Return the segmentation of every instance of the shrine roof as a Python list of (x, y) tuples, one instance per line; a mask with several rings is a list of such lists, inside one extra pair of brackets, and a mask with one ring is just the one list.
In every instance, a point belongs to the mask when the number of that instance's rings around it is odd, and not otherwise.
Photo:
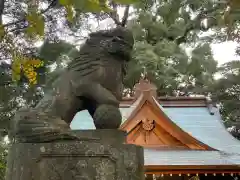
[[(148, 99), (156, 104), (161, 112), (174, 124), (178, 126), (181, 130), (198, 141), (214, 149), (212, 150), (181, 150), (149, 148), (144, 147), (144, 157), (146, 166), (163, 165), (235, 165), (240, 166), (240, 142), (229, 133), (224, 126), (218, 108), (211, 105), (205, 97), (156, 97), (156, 93), (150, 92), (151, 88), (142, 91), (137, 97), (123, 98), (123, 99), (120, 105), (120, 110), (122, 114), (122, 126), (126, 125), (126, 121), (131, 120), (131, 117), (136, 109), (142, 102), (145, 96), (144, 93), (148, 91)], [(76, 114), (71, 124), (71, 129), (95, 129), (92, 118), (87, 111), (83, 111)]]
[(186, 132), (200, 141), (218, 150), (223, 151), (234, 153), (240, 153), (240, 142), (231, 135), (226, 129), (223, 124), (218, 108), (212, 108), (214, 113), (213, 115), (210, 114), (208, 108), (204, 107), (199, 107), (197, 108), (164, 108), (164, 111), (172, 121), (180, 127)]
[[(184, 150), (161, 150), (157, 149), (145, 148), (145, 165), (155, 165), (159, 164), (163, 165), (167, 164), (176, 165), (225, 165), (240, 164), (240, 142), (236, 139), (229, 133), (227, 131), (222, 122), (219, 112), (218, 108), (213, 107), (214, 114), (211, 115), (207, 106), (199, 107), (162, 107), (159, 103), (159, 108), (161, 108), (172, 121), (182, 129), (198, 140), (220, 151), (197, 151), (193, 150), (188, 151)], [(92, 118), (86, 110), (81, 112), (77, 113), (71, 125), (71, 129), (95, 129)], [(122, 122), (123, 124), (136, 106), (138, 102), (137, 101), (129, 107), (119, 107), (123, 117)]]
[[(213, 107), (214, 114), (212, 116), (209, 112), (209, 110), (206, 106), (204, 107), (162, 107), (159, 103), (159, 106), (173, 122), (186, 132), (198, 140), (218, 150), (223, 151), (234, 153), (240, 153), (240, 142), (231, 135), (226, 129), (223, 124), (218, 108)], [(92, 118), (86, 110), (81, 112), (77, 113), (71, 125), (71, 129), (95, 129)], [(123, 124), (125, 121), (134, 109), (137, 103), (136, 101), (132, 106), (128, 107), (120, 108), (123, 117), (122, 122)]]
[(223, 153), (219, 151), (200, 151), (192, 150), (194, 151), (180, 150), (163, 150), (159, 151), (158, 149), (153, 149), (145, 148), (144, 151), (144, 156), (145, 164), (146, 166), (169, 165), (239, 165), (240, 163), (240, 155), (236, 156), (228, 154)]

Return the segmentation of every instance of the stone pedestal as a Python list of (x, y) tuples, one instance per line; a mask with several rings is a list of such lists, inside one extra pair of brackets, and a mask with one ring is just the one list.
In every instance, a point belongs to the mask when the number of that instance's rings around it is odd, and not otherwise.
[(144, 180), (144, 159), (142, 147), (132, 145), (124, 144), (125, 134), (124, 132), (117, 130), (82, 130), (80, 131), (75, 131), (81, 139), (77, 141), (62, 141), (46, 143), (14, 143), (9, 150), (7, 173), (7, 180)]

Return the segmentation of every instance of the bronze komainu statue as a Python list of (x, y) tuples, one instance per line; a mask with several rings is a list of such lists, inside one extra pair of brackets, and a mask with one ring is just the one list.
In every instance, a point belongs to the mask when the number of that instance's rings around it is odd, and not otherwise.
[(119, 102), (122, 96), (123, 84), (123, 79), (126, 72), (126, 63), (130, 60), (130, 56), (134, 43), (133, 35), (130, 31), (121, 27), (110, 30), (100, 31), (90, 34), (89, 37), (83, 46), (82, 46), (78, 55), (68, 66), (66, 70), (61, 74), (54, 84), (52, 91), (46, 94), (36, 107), (30, 110), (26, 109), (18, 112), (12, 124), (12, 136), (26, 142), (39, 140), (40, 141), (44, 141), (61, 136), (70, 138), (74, 136), (68, 134), (64, 127), (67, 129), (76, 113), (82, 110), (87, 110), (93, 118), (96, 129), (117, 129), (121, 123), (121, 115), (119, 109)]

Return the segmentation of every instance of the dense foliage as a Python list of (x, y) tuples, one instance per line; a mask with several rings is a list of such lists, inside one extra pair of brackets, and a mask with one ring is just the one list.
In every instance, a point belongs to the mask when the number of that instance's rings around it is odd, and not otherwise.
[[(24, 1), (2, 0), (0, 4), (1, 26), (1, 54), (0, 109), (1, 124), (5, 132), (9, 120), (19, 107), (26, 105), (33, 106), (42, 98), (44, 91), (52, 81), (45, 81), (55, 77), (66, 64), (77, 54), (79, 45), (87, 36), (87, 32), (96, 30), (91, 22), (95, 21), (99, 22), (112, 20), (111, 24), (126, 26), (134, 32), (136, 42), (133, 54), (133, 60), (129, 66), (129, 70), (125, 82), (126, 92), (131, 93), (134, 85), (143, 73), (158, 86), (158, 95), (186, 96), (199, 94), (211, 96), (221, 103), (221, 111), (229, 125), (233, 122), (237, 122), (238, 116), (235, 105), (230, 105), (238, 96), (238, 81), (237, 62), (232, 62), (219, 67), (213, 57), (210, 44), (230, 40), (238, 41), (239, 25), (239, 3), (233, 0), (228, 3), (202, 0), (196, 1), (189, 0), (185, 1), (181, 0), (154, 0), (142, 1), (132, 0), (98, 1), (88, 0), (82, 4), (77, 1), (52, 0), (32, 1)], [(215, 73), (222, 73), (221, 79), (215, 80)], [(119, 9), (123, 12), (120, 18)], [(40, 46), (35, 43), (43, 42)], [(53, 71), (54, 67), (59, 71)]]
[[(238, 0), (231, 0), (227, 3), (207, 0), (122, 0), (107, 1), (89, 0), (84, 1), (72, 0), (39, 0), (33, 1), (17, 0), (0, 0), (0, 122), (2, 135), (6, 134), (9, 121), (20, 107), (25, 106), (33, 107), (43, 97), (44, 93), (65, 66), (77, 53), (80, 45), (85, 39), (90, 31), (94, 31), (100, 28), (108, 28), (118, 25), (132, 29), (136, 41), (133, 56), (133, 60), (129, 65), (128, 73), (124, 83), (127, 93), (132, 93), (133, 87), (143, 73), (158, 86), (158, 94), (162, 96), (176, 96), (207, 95), (220, 105), (221, 113), (227, 127), (235, 127), (230, 129), (234, 136), (239, 137), (238, 130), (240, 126), (239, 118), (240, 114), (238, 110), (240, 100), (239, 81), (240, 64), (238, 60), (220, 65), (215, 61), (210, 47), (211, 43), (217, 43), (230, 40), (238, 42), (240, 26), (239, 22), (240, 16), (240, 4)], [(216, 79), (216, 74), (221, 74), (220, 78)], [(239, 47), (235, 53), (240, 54)], [(1, 151), (4, 157), (5, 151)]]
[[(34, 106), (43, 96), (43, 91), (47, 84), (51, 84), (52, 80), (58, 73), (53, 72), (52, 69), (60, 69), (64, 67), (67, 61), (71, 59), (79, 50), (72, 44), (65, 41), (69, 38), (74, 39), (75, 43), (81, 42), (86, 37), (81, 33), (85, 30), (85, 34), (89, 28), (89, 18), (94, 17), (107, 16), (107, 13), (115, 18), (116, 23), (121, 23), (116, 15), (116, 6), (121, 6), (124, 4), (134, 3), (134, 0), (116, 0), (109, 2), (93, 0), (80, 1), (68, 0), (70, 1), (60, 0), (55, 0), (29, 1), (1, 0), (0, 3), (0, 62), (0, 86), (0, 115), (2, 132), (5, 133), (10, 120), (18, 108), (26, 105), (30, 107)], [(42, 45), (37, 45), (42, 42)]]
[(212, 95), (215, 100), (220, 104), (220, 111), (224, 121), (227, 127), (229, 127), (228, 129), (233, 135), (239, 139), (240, 139), (240, 114), (239, 110), (240, 100), (240, 61), (233, 61), (226, 63), (221, 66), (218, 68), (218, 72), (221, 73), (222, 77), (220, 79), (216, 80), (213, 87), (213, 91)]
[[(216, 43), (230, 40), (238, 42), (239, 38), (240, 26), (239, 1), (230, 1), (229, 7), (222, 3), (216, 3), (216, 1), (207, 1), (203, 0), (195, 1), (170, 0), (168, 1), (146, 1), (149, 3), (137, 4), (134, 9), (134, 17), (128, 21), (128, 27), (132, 29), (135, 35), (136, 44), (133, 56), (134, 60), (129, 67), (128, 75), (125, 81), (126, 88), (128, 88), (131, 94), (133, 85), (137, 82), (141, 73), (145, 73), (158, 87), (158, 94), (164, 96), (180, 96), (201, 95), (210, 96), (216, 103), (220, 105), (220, 110), (227, 127), (235, 127), (229, 129), (235, 137), (239, 137), (240, 132), (239, 109), (239, 61), (232, 61), (219, 66), (216, 60), (215, 61), (210, 47), (211, 43)], [(219, 79), (216, 78), (217, 73), (221, 75)], [(239, 54), (238, 47), (235, 54)]]
[[(33, 107), (43, 97), (44, 93), (68, 62), (77, 55), (80, 44), (84, 41), (90, 31), (94, 31), (100, 28), (110, 28), (114, 26), (126, 26), (132, 30), (136, 41), (133, 56), (133, 60), (129, 65), (128, 73), (124, 82), (126, 93), (132, 93), (134, 85), (142, 74), (146, 76), (157, 85), (159, 96), (175, 96), (208, 95), (219, 105), (225, 123), (234, 136), (240, 138), (240, 113), (238, 109), (240, 102), (240, 62), (236, 60), (220, 65), (214, 60), (210, 45), (214, 43), (229, 41), (239, 42), (240, 22), (240, 0), (221, 1), (201, 0), (118, 0), (111, 1), (99, 0), (32, 0), (28, 1), (22, 0), (0, 0), (0, 120), (1, 134), (6, 135), (9, 121), (20, 107), (25, 106)], [(6, 144), (0, 144), (0, 178), (4, 180), (4, 171), (6, 160)], [(240, 55), (240, 48), (236, 48), (236, 54)], [(216, 74), (221, 74), (220, 78), (216, 79)]]
[(7, 160), (7, 144), (3, 141), (1, 141), (0, 146), (0, 180), (4, 180), (5, 179), (5, 175)]

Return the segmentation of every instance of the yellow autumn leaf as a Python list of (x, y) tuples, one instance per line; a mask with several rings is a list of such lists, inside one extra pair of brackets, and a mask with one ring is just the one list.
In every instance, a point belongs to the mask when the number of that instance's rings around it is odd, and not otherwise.
[(13, 57), (12, 68), (12, 77), (13, 81), (19, 81), (21, 77), (21, 75), (24, 75), (28, 80), (30, 85), (33, 85), (37, 83), (37, 74), (36, 69), (42, 66), (43, 66), (43, 62), (41, 60), (28, 58), (18, 53), (14, 53)]
[(37, 73), (35, 72), (36, 70), (36, 68), (38, 68), (42, 66), (43, 66), (43, 62), (41, 60), (35, 59), (28, 59), (28, 60), (24, 62), (23, 67), (23, 72), (25, 76), (26, 76), (28, 80), (30, 85), (33, 85), (37, 83)]

